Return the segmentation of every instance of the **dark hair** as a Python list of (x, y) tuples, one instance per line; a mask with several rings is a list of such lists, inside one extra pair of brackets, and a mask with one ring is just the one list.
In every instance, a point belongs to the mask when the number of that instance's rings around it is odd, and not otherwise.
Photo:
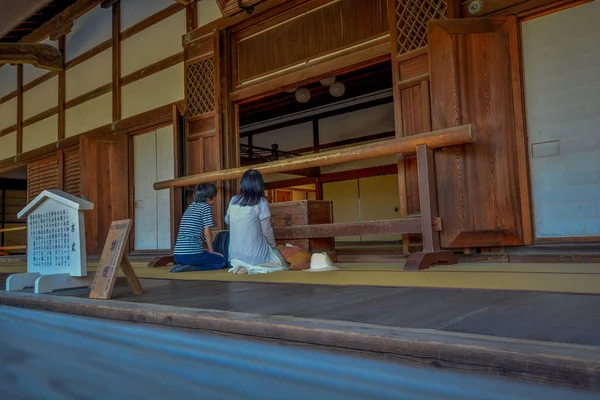
[(204, 183), (203, 184), (199, 184), (195, 187), (193, 200), (198, 203), (205, 202), (212, 199), (216, 196), (217, 190), (215, 184)]
[(258, 205), (265, 196), (264, 181), (260, 172), (252, 169), (245, 172), (242, 177), (240, 187), (240, 194), (233, 199), (233, 204), (241, 206), (253, 206)]

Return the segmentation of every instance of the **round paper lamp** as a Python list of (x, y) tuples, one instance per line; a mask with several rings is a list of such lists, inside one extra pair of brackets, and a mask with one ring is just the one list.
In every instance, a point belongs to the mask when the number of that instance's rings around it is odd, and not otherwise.
[(303, 104), (308, 102), (310, 100), (311, 96), (309, 89), (305, 88), (299, 88), (295, 93), (295, 97), (298, 102)]
[(336, 82), (329, 87), (329, 91), (332, 96), (337, 98), (343, 96), (345, 93), (345, 85), (341, 82)]

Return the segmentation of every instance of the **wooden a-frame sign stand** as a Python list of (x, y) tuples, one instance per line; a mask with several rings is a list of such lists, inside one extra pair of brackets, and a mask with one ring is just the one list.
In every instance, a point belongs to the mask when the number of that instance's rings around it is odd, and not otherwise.
[(133, 290), (134, 294), (144, 294), (144, 291), (139, 281), (131, 264), (124, 253), (129, 236), (132, 220), (127, 218), (127, 220), (113, 221), (111, 225), (99, 263), (89, 298), (94, 299), (110, 299), (116, 279), (119, 266), (123, 272), (128, 283)]

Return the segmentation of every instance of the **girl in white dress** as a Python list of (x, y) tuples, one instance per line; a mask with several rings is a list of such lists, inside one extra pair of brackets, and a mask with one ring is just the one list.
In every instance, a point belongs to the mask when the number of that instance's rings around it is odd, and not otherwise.
[(240, 194), (231, 199), (224, 222), (230, 226), (229, 256), (231, 268), (229, 272), (241, 274), (267, 273), (285, 270), (289, 267), (276, 247), (276, 243), (270, 221), (271, 216), (268, 202), (265, 197), (264, 182), (261, 172), (254, 170), (247, 170), (242, 177), (240, 187)]

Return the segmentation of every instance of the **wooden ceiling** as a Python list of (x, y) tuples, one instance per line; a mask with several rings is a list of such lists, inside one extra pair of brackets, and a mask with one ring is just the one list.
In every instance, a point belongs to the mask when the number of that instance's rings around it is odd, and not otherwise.
[(240, 106), (240, 127), (255, 123), (327, 105), (338, 101), (368, 94), (383, 90), (392, 88), (392, 76), (390, 60), (342, 75), (336, 77), (336, 81), (343, 82), (346, 88), (344, 96), (335, 99), (329, 92), (329, 88), (321, 85), (319, 81), (305, 86), (311, 93), (311, 98), (308, 103), (302, 104), (296, 101), (294, 93), (282, 92), (260, 100)]
[(0, 34), (0, 42), (9, 43), (17, 43), (47, 22), (55, 16), (76, 2), (78, 0), (47, 0), (43, 1), (33, 0), (0, 0), (0, 11), (0, 26), (4, 28)]

